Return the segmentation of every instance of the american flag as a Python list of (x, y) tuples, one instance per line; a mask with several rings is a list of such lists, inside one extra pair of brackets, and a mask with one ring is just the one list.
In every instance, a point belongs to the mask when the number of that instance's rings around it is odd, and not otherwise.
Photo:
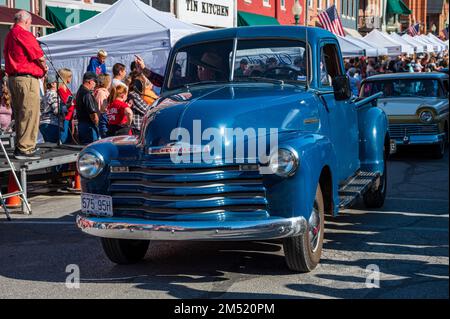
[(341, 20), (338, 13), (335, 5), (333, 5), (328, 8), (320, 13), (318, 16), (320, 22), (323, 28), (328, 30), (334, 34), (345, 37), (345, 33), (342, 24)]
[(419, 29), (420, 27), (419, 23), (415, 23), (417, 24), (412, 25), (407, 29), (407, 33), (412, 36), (419, 35), (420, 33)]

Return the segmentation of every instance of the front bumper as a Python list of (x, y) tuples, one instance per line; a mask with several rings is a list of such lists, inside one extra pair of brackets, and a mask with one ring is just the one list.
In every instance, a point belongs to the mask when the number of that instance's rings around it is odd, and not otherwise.
[(285, 218), (274, 218), (265, 220), (243, 221), (155, 221), (140, 219), (90, 217), (82, 215), (78, 215), (76, 221), (78, 227), (84, 232), (88, 234), (100, 237), (122, 239), (149, 240), (203, 240), (207, 241), (228, 240), (232, 241), (249, 240), (261, 240), (274, 239), (301, 235), (306, 231), (307, 223), (305, 217)]
[(428, 145), (439, 144), (443, 141), (445, 137), (445, 133), (439, 133), (441, 134), (429, 135), (414, 135), (406, 136), (402, 139), (395, 139), (397, 146), (418, 145)]

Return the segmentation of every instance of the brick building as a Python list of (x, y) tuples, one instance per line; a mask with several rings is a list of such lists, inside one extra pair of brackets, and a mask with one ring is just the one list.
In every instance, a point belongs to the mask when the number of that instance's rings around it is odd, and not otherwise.
[(383, 4), (382, 0), (359, 0), (358, 21), (358, 32), (364, 35), (375, 29), (382, 30), (384, 12), (383, 14)]
[(420, 32), (426, 35), (427, 31), (427, 12), (428, 2), (432, 2), (437, 0), (404, 0), (405, 6), (406, 4), (411, 11), (411, 15), (404, 15), (400, 16), (401, 30), (403, 31), (407, 29), (411, 25), (418, 23), (420, 24)]
[(448, 25), (449, 9), (449, 4), (448, 0), (429, 0), (427, 4), (427, 14), (426, 27), (428, 31), (433, 33), (436, 35), (440, 35), (443, 29)]
[[(264, 17), (269, 17), (277, 20), (279, 24), (288, 25), (294, 25), (295, 21), (294, 16), (292, 12), (292, 8), (296, 0), (237, 0), (238, 15), (241, 14), (241, 16), (247, 16), (246, 13), (248, 13), (252, 15), (256, 15)], [(299, 2), (303, 9), (302, 13), (299, 20), (299, 24), (302, 25), (304, 24), (305, 0), (300, 0)], [(277, 21), (272, 20), (273, 24)], [(271, 20), (266, 20), (269, 22)]]

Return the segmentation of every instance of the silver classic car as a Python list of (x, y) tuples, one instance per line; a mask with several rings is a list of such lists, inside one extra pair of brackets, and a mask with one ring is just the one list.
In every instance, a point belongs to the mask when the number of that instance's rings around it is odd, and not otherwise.
[(429, 145), (432, 149), (432, 155), (437, 158), (442, 158), (449, 136), (449, 103), (448, 99), (449, 77), (446, 73), (396, 73), (371, 76), (362, 82), (360, 93), (360, 99), (382, 91), (384, 96), (378, 100), (378, 106), (382, 108), (388, 116), (390, 138), (395, 140), (397, 146), (416, 145)]

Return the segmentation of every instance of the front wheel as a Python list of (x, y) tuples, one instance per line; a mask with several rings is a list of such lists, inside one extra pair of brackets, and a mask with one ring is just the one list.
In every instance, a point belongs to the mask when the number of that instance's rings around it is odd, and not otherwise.
[(384, 205), (387, 189), (387, 155), (388, 150), (385, 145), (384, 152), (384, 169), (383, 173), (379, 178), (376, 183), (376, 185), (366, 192), (363, 196), (364, 203), (367, 208), (380, 208)]
[(104, 251), (109, 259), (113, 262), (117, 264), (133, 264), (138, 262), (142, 260), (145, 256), (149, 245), (149, 241), (143, 240), (114, 239), (112, 238), (101, 238), (101, 240)]
[(316, 191), (313, 209), (307, 224), (307, 229), (302, 235), (286, 238), (283, 241), (284, 252), (287, 265), (291, 270), (299, 272), (310, 272), (316, 267), (320, 260), (322, 251), (324, 232), (324, 201), (320, 185), (318, 185)]

